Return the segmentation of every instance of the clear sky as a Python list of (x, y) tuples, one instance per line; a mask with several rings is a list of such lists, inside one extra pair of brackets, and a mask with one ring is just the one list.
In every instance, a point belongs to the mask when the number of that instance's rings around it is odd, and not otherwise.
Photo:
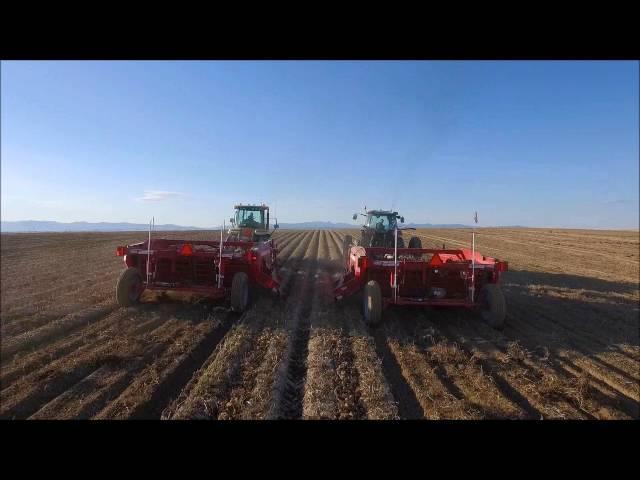
[(351, 223), (351, 214), (364, 208), (397, 208), (409, 223), (471, 223), (476, 209), (480, 225), (515, 225), (561, 227), (639, 228), (639, 62), (314, 62), (22, 62), (1, 63), (1, 219), (145, 223), (154, 214), (158, 222), (208, 227), (230, 218), (234, 202), (269, 202), (281, 223), (317, 220)]

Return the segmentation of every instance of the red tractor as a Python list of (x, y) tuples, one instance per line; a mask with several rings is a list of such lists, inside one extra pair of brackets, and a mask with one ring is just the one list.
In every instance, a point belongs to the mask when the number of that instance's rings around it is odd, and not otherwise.
[[(116, 255), (124, 257), (126, 268), (119, 277), (116, 287), (116, 301), (121, 306), (126, 307), (137, 303), (145, 290), (166, 292), (170, 291), (200, 294), (216, 300), (229, 299), (233, 311), (242, 312), (248, 307), (250, 287), (258, 285), (279, 294), (279, 285), (276, 274), (277, 266), (277, 249), (269, 231), (269, 207), (264, 205), (236, 205), (235, 217), (231, 219), (232, 226), (224, 240), (222, 229), (219, 241), (205, 241), (152, 239), (150, 228), (148, 241), (116, 248)], [(278, 228), (277, 220), (273, 230)]]
[[(483, 319), (494, 328), (501, 329), (504, 324), (506, 308), (504, 297), (499, 286), (500, 274), (508, 269), (507, 262), (484, 256), (475, 251), (475, 231), (473, 235), (472, 249), (427, 249), (423, 249), (419, 236), (412, 237), (407, 248), (402, 237), (402, 230), (415, 230), (398, 228), (398, 220), (404, 224), (404, 218), (392, 211), (372, 210), (362, 214), (366, 219), (360, 240), (354, 242), (350, 234), (344, 237), (344, 259), (345, 273), (335, 286), (334, 295), (336, 301), (361, 291), (363, 295), (363, 313), (366, 324), (375, 325), (381, 321), (383, 307), (390, 305), (401, 305), (451, 307), (459, 307), (479, 310)], [(352, 218), (357, 220), (357, 213)]]

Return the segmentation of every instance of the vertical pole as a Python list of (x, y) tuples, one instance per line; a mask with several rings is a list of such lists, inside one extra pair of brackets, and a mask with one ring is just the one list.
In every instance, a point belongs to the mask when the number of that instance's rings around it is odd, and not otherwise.
[(477, 210), (474, 215), (474, 222), (472, 234), (472, 264), (471, 287), (471, 301), (473, 304), (475, 297), (475, 230), (477, 222)]
[(472, 264), (471, 285), (471, 299), (472, 303), (474, 301), (475, 283), (475, 226), (472, 235)]
[(221, 288), (222, 284), (222, 263), (223, 241), (223, 233), (225, 226), (225, 220), (223, 220), (223, 226), (221, 227), (220, 238), (219, 260), (218, 273), (218, 288)]
[(150, 221), (149, 232), (148, 237), (147, 256), (146, 269), (146, 273), (147, 285), (149, 285), (150, 271), (150, 257), (151, 243), (151, 239), (152, 221)]
[(394, 304), (397, 300), (397, 238), (398, 231), (397, 224), (396, 222), (394, 233), (394, 275), (393, 286), (392, 286), (394, 294)]

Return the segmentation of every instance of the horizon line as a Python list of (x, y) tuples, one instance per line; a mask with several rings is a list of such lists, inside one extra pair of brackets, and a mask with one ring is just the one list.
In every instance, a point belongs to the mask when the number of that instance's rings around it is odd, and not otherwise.
[[(556, 226), (538, 226), (516, 225), (478, 225), (474, 228), (516, 228), (549, 229), (584, 230), (610, 230), (633, 231), (640, 231), (640, 226), (634, 227), (602, 227), (586, 226), (578, 227)], [(146, 223), (128, 222), (124, 221), (118, 222), (112, 222), (100, 221), (96, 222), (83, 220), (67, 222), (62, 222), (55, 220), (0, 220), (3, 223), (24, 223), (28, 222), (55, 223), (62, 225), (81, 224), (100, 224), (115, 225), (119, 224), (140, 225), (146, 225)], [(217, 225), (204, 227), (193, 225), (182, 225), (171, 223), (156, 224), (156, 227), (161, 227), (169, 225), (186, 229), (191, 228), (199, 230), (219, 230), (222, 225)], [(430, 225), (434, 226), (447, 225), (456, 226), (455, 228), (473, 228), (475, 226), (458, 223), (450, 223), (408, 222), (407, 225)], [(321, 220), (313, 220), (309, 221), (301, 221), (279, 222), (279, 224), (289, 225), (315, 223), (326, 223), (340, 225), (348, 225), (348, 222), (337, 222)], [(341, 226), (336, 228), (359, 228), (363, 224), (354, 224), (347, 226)], [(1, 233), (31, 233), (28, 231), (17, 231), (15, 232), (0, 232)], [(55, 231), (47, 230), (39, 230), (39, 232), (46, 233)], [(138, 230), (119, 230), (124, 232)], [(318, 227), (319, 230), (326, 227)]]

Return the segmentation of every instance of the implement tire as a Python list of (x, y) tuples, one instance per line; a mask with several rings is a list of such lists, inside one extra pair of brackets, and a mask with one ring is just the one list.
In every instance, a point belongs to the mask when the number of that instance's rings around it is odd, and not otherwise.
[(244, 272), (236, 272), (232, 281), (231, 296), (230, 300), (231, 308), (234, 312), (243, 313), (246, 309), (249, 303), (249, 280), (247, 274)]
[(116, 302), (121, 307), (128, 307), (138, 303), (138, 302), (143, 290), (141, 274), (137, 268), (129, 267), (121, 273), (116, 285)]
[(382, 316), (382, 299), (380, 286), (376, 281), (372, 280), (365, 285), (363, 296), (363, 314), (365, 322), (368, 326), (375, 326), (380, 323)]
[(480, 307), (480, 312), (483, 320), (492, 327), (498, 330), (503, 330), (506, 314), (506, 305), (503, 293), (497, 284), (486, 284), (480, 292), (478, 300)]

